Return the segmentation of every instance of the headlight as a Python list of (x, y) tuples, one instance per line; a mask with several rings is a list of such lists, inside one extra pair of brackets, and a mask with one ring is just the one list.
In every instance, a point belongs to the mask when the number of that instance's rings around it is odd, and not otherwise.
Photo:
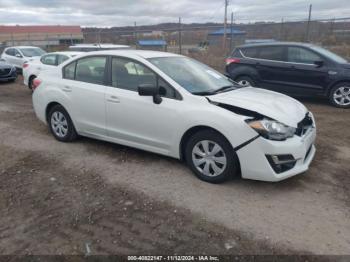
[(248, 124), (251, 127), (256, 131), (262, 136), (268, 139), (273, 140), (277, 140), (281, 141), (293, 136), (295, 133), (296, 129), (292, 127), (287, 126), (277, 121), (271, 120), (260, 120), (258, 121), (249, 121)]

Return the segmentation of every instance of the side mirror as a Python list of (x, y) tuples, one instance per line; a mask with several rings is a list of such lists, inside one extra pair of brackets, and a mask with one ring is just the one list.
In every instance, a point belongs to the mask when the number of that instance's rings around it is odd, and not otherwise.
[(314, 63), (318, 69), (319, 68), (322, 67), (324, 65), (324, 61), (320, 61), (322, 60), (318, 61), (315, 61)]
[(153, 102), (156, 104), (160, 104), (162, 101), (162, 99), (160, 95), (160, 91), (159, 87), (155, 86), (151, 84), (143, 84), (138, 86), (138, 92), (140, 96), (152, 96), (153, 98)]
[(17, 53), (15, 56), (19, 58), (23, 58), (21, 57), (23, 56)]

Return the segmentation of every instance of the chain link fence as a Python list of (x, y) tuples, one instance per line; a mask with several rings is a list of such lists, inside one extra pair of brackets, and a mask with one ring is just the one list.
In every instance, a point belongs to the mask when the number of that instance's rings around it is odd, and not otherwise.
[(278, 41), (285, 41), (308, 42), (323, 46), (333, 51), (346, 58), (350, 58), (350, 17), (339, 18), (316, 20), (269, 22), (264, 22), (232, 24), (227, 24), (226, 33), (223, 29), (225, 25), (212, 23), (206, 24), (181, 24), (180, 19), (179, 22), (164, 24), (156, 26), (136, 26), (136, 22), (133, 26), (126, 27), (102, 28), (82, 28), (82, 35), (78, 36), (71, 34), (54, 34), (38, 35), (28, 34), (20, 38), (15, 39), (13, 35), (9, 35), (6, 39), (2, 41), (6, 46), (13, 45), (34, 45), (43, 47), (48, 51), (65, 50), (71, 45), (79, 43), (103, 44), (105, 43), (130, 45), (132, 48), (158, 50), (179, 53), (193, 57), (219, 70), (223, 70), (225, 57), (230, 53), (235, 46), (247, 43)]

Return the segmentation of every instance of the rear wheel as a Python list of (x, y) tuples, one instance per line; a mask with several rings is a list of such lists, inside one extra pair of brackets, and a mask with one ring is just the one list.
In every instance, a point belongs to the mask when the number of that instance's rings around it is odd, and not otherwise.
[(236, 78), (236, 80), (235, 81), (240, 85), (245, 87), (250, 86), (254, 87), (255, 85), (256, 87), (256, 84), (253, 79), (247, 76), (243, 76)]
[(336, 85), (332, 88), (329, 95), (329, 99), (331, 104), (336, 107), (343, 108), (350, 108), (350, 82), (344, 82)]
[(77, 134), (75, 128), (67, 111), (60, 105), (55, 105), (50, 109), (48, 117), (48, 122), (50, 129), (51, 132), (56, 139), (62, 142), (70, 142), (76, 139), (77, 138)]
[(37, 76), (30, 76), (30, 77), (28, 81), (28, 88), (32, 90), (33, 90), (33, 82), (36, 77)]
[(203, 130), (193, 135), (189, 140), (186, 147), (186, 161), (191, 169), (199, 179), (212, 183), (218, 183), (223, 182), (236, 175), (239, 168), (238, 159), (236, 154), (230, 144), (224, 136), (213, 130)]

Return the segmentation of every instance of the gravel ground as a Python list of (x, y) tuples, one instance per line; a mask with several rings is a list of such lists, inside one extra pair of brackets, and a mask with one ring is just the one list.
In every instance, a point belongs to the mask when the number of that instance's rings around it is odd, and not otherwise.
[(31, 95), (18, 78), (17, 83), (0, 85), (0, 254), (200, 254), (350, 254), (350, 131), (349, 110), (342, 110), (330, 107), (324, 101), (302, 100), (316, 116), (318, 128), (317, 150), (316, 157), (309, 171), (303, 174), (279, 183), (268, 183), (238, 179), (219, 185), (206, 184), (194, 177), (184, 164), (176, 160), (143, 151), (81, 137), (77, 142), (65, 144), (54, 140), (46, 126), (37, 120), (32, 109)]

